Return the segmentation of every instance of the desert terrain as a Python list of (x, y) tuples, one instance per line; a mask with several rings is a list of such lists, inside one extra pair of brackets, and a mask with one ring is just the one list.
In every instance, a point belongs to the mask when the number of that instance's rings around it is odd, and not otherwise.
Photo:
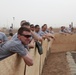
[(71, 74), (70, 71), (66, 57), (66, 53), (64, 52), (62, 53), (53, 53), (49, 54), (45, 62), (45, 66), (44, 64), (42, 75), (70, 75)]

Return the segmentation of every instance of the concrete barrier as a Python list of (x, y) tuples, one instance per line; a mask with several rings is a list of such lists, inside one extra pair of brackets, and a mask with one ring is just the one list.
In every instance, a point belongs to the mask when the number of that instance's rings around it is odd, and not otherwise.
[(50, 39), (52, 40), (48, 42), (46, 39), (45, 39), (42, 44), (43, 52), (42, 56), (41, 54), (40, 56), (37, 49), (38, 48), (30, 49), (30, 51), (29, 51), (31, 56), (32, 56), (34, 61), (34, 65), (30, 67), (26, 66), (28, 65), (25, 66), (25, 64), (22, 58), (17, 54), (15, 54), (1, 61), (0, 62), (0, 75), (41, 75), (43, 66), (45, 62), (45, 60), (48, 54), (51, 52), (51, 53), (56, 52), (62, 52), (67, 51), (76, 50), (76, 34), (71, 35), (69, 34), (65, 35), (59, 34), (55, 34), (55, 40)]
[(41, 75), (42, 69), (47, 55), (47, 51), (51, 51), (49, 50), (50, 44), (48, 43), (52, 42), (52, 38), (50, 42), (49, 42), (45, 39), (42, 44), (43, 52), (43, 54), (41, 55), (39, 55), (37, 48), (32, 50), (30, 50), (30, 54), (33, 56), (34, 64), (34, 65), (30, 67), (26, 66), (26, 75)]
[(52, 41), (49, 42), (45, 39), (42, 44), (43, 52), (42, 56), (41, 54), (40, 56), (37, 49), (38, 48), (30, 49), (30, 51), (29, 51), (31, 56), (32, 56), (34, 61), (34, 65), (30, 67), (26, 66), (24, 65), (26, 65), (21, 57), (17, 54), (15, 54), (1, 61), (0, 62), (0, 75), (40, 75), (41, 74), (44, 63), (47, 53), (47, 51), (49, 51), (51, 50), (48, 50), (50, 45), (49, 43)]
[(24, 64), (25, 66), (24, 62), (19, 55), (15, 54), (1, 61), (0, 62), (0, 75), (24, 75)]
[(52, 54), (53, 53), (56, 52), (60, 52), (69, 51), (76, 50), (76, 34), (65, 34), (67, 35), (61, 34), (55, 34), (55, 39), (52, 44), (51, 49)]

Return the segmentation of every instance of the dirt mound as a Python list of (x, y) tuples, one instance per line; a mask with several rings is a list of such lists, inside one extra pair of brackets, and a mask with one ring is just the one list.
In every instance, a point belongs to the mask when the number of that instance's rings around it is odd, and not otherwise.
[(44, 64), (42, 75), (70, 75), (70, 71), (67, 60), (66, 59), (66, 53), (53, 53), (49, 55), (48, 56), (45, 62), (45, 66)]

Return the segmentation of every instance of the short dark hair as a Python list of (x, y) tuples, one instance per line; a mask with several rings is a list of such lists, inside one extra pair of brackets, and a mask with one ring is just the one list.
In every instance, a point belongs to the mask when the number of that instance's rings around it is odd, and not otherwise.
[(9, 36), (13, 36), (13, 33), (9, 33)]
[(18, 34), (20, 34), (20, 36), (23, 32), (24, 31), (30, 32), (30, 29), (29, 29), (25, 27), (20, 27), (18, 30)]
[(44, 28), (42, 27), (47, 26), (47, 24), (45, 24), (41, 27)]
[(30, 26), (30, 23), (28, 22), (26, 22), (22, 24), (21, 27), (26, 26)]
[(21, 25), (26, 22), (26, 20), (22, 20), (20, 23), (20, 25)]
[(39, 25), (35, 25), (35, 28), (39, 27)]
[(34, 27), (34, 24), (31, 24), (30, 26), (31, 28)]

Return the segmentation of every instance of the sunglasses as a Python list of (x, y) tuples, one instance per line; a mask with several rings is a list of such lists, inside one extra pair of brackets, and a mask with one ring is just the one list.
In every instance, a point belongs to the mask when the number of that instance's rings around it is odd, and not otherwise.
[(30, 38), (32, 36), (30, 35), (20, 34), (23, 36), (27, 38)]

